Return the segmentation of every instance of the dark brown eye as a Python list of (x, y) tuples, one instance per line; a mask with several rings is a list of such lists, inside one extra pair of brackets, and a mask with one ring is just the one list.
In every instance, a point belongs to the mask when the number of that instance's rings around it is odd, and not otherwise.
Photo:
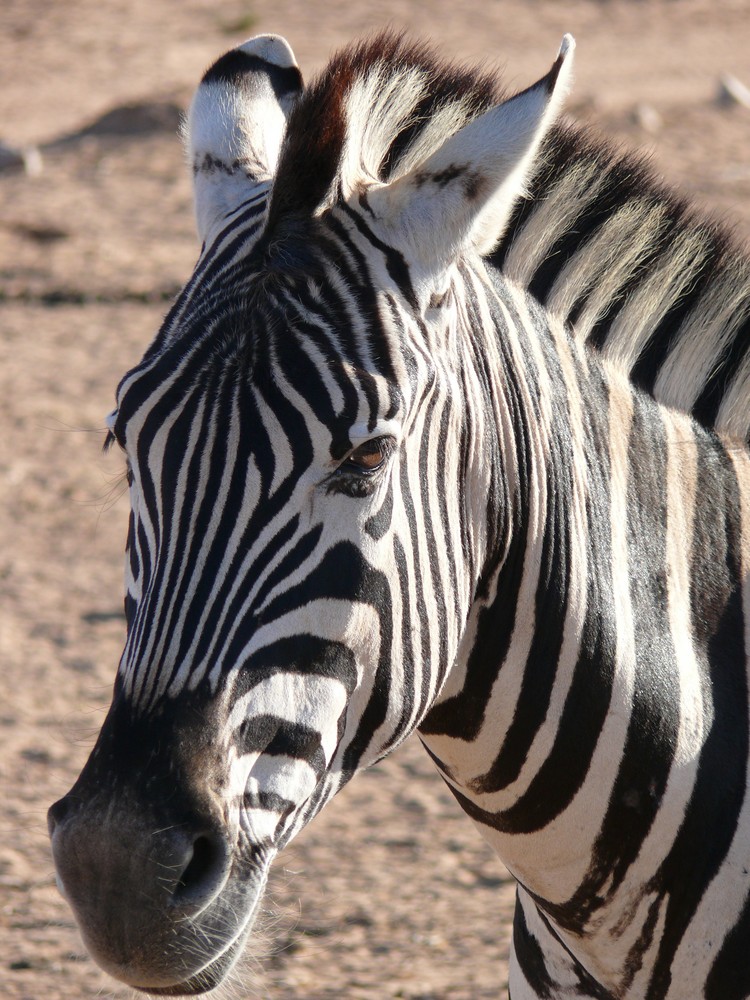
[(350, 472), (365, 475), (375, 472), (384, 462), (388, 454), (387, 439), (379, 438), (365, 442), (353, 450), (340, 468), (342, 472)]

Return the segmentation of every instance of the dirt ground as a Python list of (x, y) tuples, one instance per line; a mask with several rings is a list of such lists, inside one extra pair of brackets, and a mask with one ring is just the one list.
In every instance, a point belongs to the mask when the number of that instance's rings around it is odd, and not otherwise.
[[(0, 140), (14, 147), (36, 146), (24, 169), (0, 169), (0, 966), (0, 997), (16, 1000), (65, 1000), (133, 996), (100, 973), (84, 953), (68, 909), (56, 893), (46, 835), (45, 808), (73, 782), (103, 717), (123, 637), (120, 566), (127, 512), (118, 484), (120, 460), (101, 456), (103, 418), (120, 374), (138, 358), (196, 258), (190, 188), (176, 132), (179, 114), (205, 67), (222, 51), (259, 32), (279, 32), (289, 39), (308, 78), (333, 49), (359, 33), (390, 23), (430, 37), (452, 56), (496, 63), (521, 87), (547, 71), (564, 31), (576, 35), (579, 59), (570, 109), (633, 144), (652, 150), (658, 170), (750, 236), (750, 108), (720, 100), (720, 78), (728, 73), (750, 87), (750, 3), (746, 0), (383, 0), (374, 6), (357, 0), (116, 0), (6, 0), (0, 9)], [(486, 1000), (504, 995), (513, 888), (507, 874), (441, 784), (414, 741), (352, 783), (294, 843), (278, 865), (266, 907), (263, 932), (235, 977), (231, 997), (282, 1000)]]

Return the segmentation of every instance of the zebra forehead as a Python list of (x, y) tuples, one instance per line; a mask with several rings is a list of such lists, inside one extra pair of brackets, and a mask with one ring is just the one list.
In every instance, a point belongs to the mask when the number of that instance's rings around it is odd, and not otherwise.
[[(393, 421), (404, 409), (406, 387), (398, 384), (385, 347), (377, 337), (372, 345), (367, 338), (355, 336), (353, 320), (326, 325), (322, 311), (311, 320), (303, 301), (294, 291), (279, 287), (276, 296), (264, 296), (260, 304), (237, 300), (206, 324), (196, 315), (162, 350), (151, 353), (121, 380), (117, 393), (117, 407), (106, 419), (111, 435), (132, 446), (143, 434), (148, 442), (167, 423), (174, 439), (194, 424), (197, 415), (202, 414), (200, 422), (228, 426), (237, 414), (252, 428), (259, 413), (276, 412), (272, 425), (292, 423), (300, 434), (299, 417), (304, 414), (305, 436), (317, 427), (336, 456), (349, 450), (351, 443), (369, 438), (382, 423), (379, 433), (397, 436)], [(252, 448), (253, 433), (243, 441)]]

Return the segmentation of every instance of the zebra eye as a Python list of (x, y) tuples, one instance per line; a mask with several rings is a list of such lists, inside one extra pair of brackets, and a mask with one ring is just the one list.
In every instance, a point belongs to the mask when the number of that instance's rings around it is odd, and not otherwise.
[(378, 438), (365, 442), (354, 449), (340, 467), (341, 472), (350, 472), (361, 475), (367, 475), (373, 473), (379, 469), (385, 461), (389, 451), (387, 438)]

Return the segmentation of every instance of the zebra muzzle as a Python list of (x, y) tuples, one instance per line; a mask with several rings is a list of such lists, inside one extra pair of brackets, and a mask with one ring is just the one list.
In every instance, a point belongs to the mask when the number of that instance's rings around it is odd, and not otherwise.
[(74, 912), (85, 943), (97, 963), (111, 975), (133, 987), (163, 995), (196, 994), (212, 988), (221, 981), (241, 949), (252, 922), (255, 905), (265, 882), (265, 865), (256, 858), (253, 864), (238, 865), (228, 830), (217, 823), (215, 817), (202, 816), (165, 823), (163, 817), (138, 817), (130, 795), (114, 799), (97, 794), (88, 800), (76, 789), (50, 807), (48, 820), (59, 887)]

